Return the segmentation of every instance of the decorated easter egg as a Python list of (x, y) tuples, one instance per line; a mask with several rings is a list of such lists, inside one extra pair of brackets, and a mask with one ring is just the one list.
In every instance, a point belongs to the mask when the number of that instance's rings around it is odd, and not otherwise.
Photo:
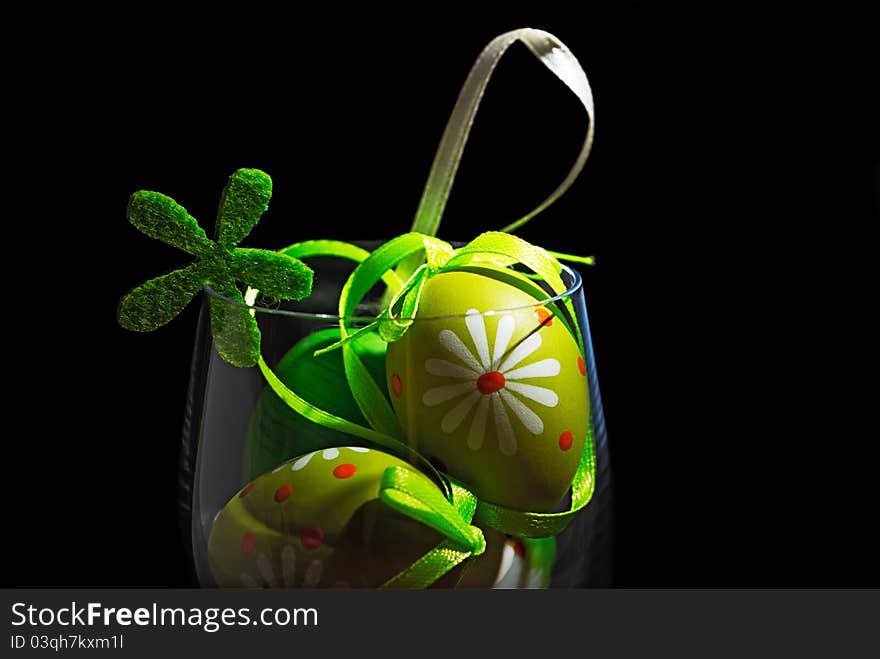
[(428, 279), (421, 296), (417, 317), (403, 337), (388, 346), (386, 372), (392, 403), (410, 444), (486, 501), (521, 510), (543, 512), (552, 510), (567, 492), (577, 468), (586, 437), (590, 403), (584, 364), (577, 342), (553, 304), (541, 305), (530, 295), (508, 283), (472, 272), (444, 272)]
[[(409, 465), (390, 454), (361, 447), (340, 447), (315, 451), (284, 463), (252, 481), (239, 491), (216, 516), (208, 543), (208, 556), (214, 578), (220, 587), (378, 587), (422, 557), (444, 539), (436, 531), (386, 506), (378, 499), (380, 480), (387, 467)], [(437, 582), (438, 586), (490, 587), (497, 577), (505, 538), (500, 533), (483, 531), (487, 545), (485, 553), (453, 569)]]
[[(288, 459), (320, 448), (342, 444), (350, 440), (346, 435), (313, 422), (294, 411), (269, 388), (265, 387), (252, 412), (243, 458), (243, 480), (251, 480)], [(313, 352), (339, 341), (340, 335), (339, 328), (328, 328), (316, 332), (302, 339), (287, 352), (273, 370), (282, 382), (313, 406), (360, 425), (368, 425), (351, 394), (345, 375), (341, 350), (337, 350), (315, 356)], [(378, 383), (384, 382), (386, 344), (375, 332), (365, 332), (352, 342), (352, 348)]]

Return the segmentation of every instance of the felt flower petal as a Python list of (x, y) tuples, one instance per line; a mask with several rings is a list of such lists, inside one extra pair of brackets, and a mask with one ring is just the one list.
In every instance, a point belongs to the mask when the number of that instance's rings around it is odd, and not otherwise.
[(248, 235), (267, 208), (272, 194), (272, 180), (266, 173), (256, 169), (239, 169), (231, 176), (223, 194), (218, 214), (216, 233), (217, 243), (228, 249), (232, 249)]
[(194, 255), (200, 256), (209, 252), (214, 246), (197, 222), (185, 209), (172, 199), (160, 193), (151, 191), (137, 191), (130, 197), (127, 212), (129, 222), (148, 236), (154, 238)]
[[(215, 347), (222, 358), (234, 366), (245, 367), (255, 366), (260, 354), (260, 333), (256, 320), (246, 306), (240, 306), (211, 296), (210, 302), (211, 308), (212, 332)], [(234, 284), (218, 284), (214, 282), (212, 286), (216, 292), (243, 305), (245, 299)]]
[(188, 304), (203, 285), (200, 264), (194, 264), (188, 267), (151, 279), (132, 290), (122, 298), (118, 312), (118, 321), (124, 327), (130, 330), (144, 332), (152, 331), (169, 322)]
[(236, 279), (258, 290), (263, 294), (274, 298), (299, 300), (311, 294), (313, 271), (300, 260), (282, 253), (259, 249), (250, 249), (238, 248), (233, 253)]

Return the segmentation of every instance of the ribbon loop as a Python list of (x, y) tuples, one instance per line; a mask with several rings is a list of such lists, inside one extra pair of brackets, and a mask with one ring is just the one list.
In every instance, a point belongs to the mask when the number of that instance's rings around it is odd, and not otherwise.
[[(475, 557), (485, 552), (486, 542), (481, 530), (477, 527), (470, 525), (476, 506), (476, 498), (460, 486), (454, 489), (453, 496), (455, 505), (449, 503), (434, 483), (417, 471), (405, 467), (395, 466), (386, 469), (381, 480), (379, 498), (389, 507), (418, 521), (442, 534), (460, 548), (465, 550)], [(468, 497), (472, 501), (464, 501)]]
[(422, 235), (424, 246), (425, 256), (428, 269), (431, 273), (435, 272), (445, 265), (455, 253), (455, 251), (450, 244), (431, 235)]
[(396, 341), (401, 338), (411, 325), (417, 312), (422, 290), (429, 274), (428, 266), (422, 264), (413, 274), (396, 294), (381, 315), (378, 327), (379, 333), (382, 339), (389, 343)]
[(479, 55), (462, 87), (436, 153), (412, 227), (414, 230), (435, 236), (477, 111), (491, 76), (500, 59), (513, 43), (521, 41), (541, 63), (564, 83), (585, 108), (589, 124), (581, 150), (567, 176), (548, 197), (529, 213), (505, 227), (503, 231), (512, 231), (521, 226), (552, 204), (570, 187), (584, 166), (591, 150), (595, 128), (595, 112), (592, 92), (585, 73), (572, 52), (554, 35), (540, 29), (524, 28), (504, 33), (493, 39)]
[(449, 503), (436, 486), (422, 474), (410, 468), (395, 466), (386, 469), (381, 480), (379, 495), (380, 500), (393, 509), (437, 531), (445, 537), (438, 545), (405, 569), (387, 581), (381, 588), (425, 588), (433, 584), (458, 565), (483, 553), (486, 548), (486, 542), (481, 529), (470, 524), (478, 505), (476, 497), (460, 484), (452, 482), (453, 503)]

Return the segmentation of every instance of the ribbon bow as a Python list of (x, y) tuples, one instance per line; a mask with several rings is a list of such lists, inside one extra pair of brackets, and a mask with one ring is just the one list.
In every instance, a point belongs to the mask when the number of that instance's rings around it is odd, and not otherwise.
[(240, 304), (230, 304), (211, 298), (212, 332), (218, 352), (226, 361), (236, 366), (248, 367), (257, 364), (260, 352), (260, 334), (255, 318), (244, 305), (244, 298), (236, 283), (242, 281), (255, 286), (268, 296), (281, 299), (301, 299), (311, 293), (312, 271), (299, 260), (286, 254), (260, 249), (248, 249), (236, 247), (250, 232), (267, 209), (272, 191), (272, 181), (268, 175), (258, 169), (239, 169), (230, 178), (221, 200), (216, 225), (216, 240), (210, 240), (194, 218), (171, 198), (154, 191), (139, 191), (133, 194), (128, 205), (128, 219), (135, 227), (148, 236), (169, 244), (197, 257), (191, 265), (147, 281), (129, 292), (121, 301), (118, 313), (118, 322), (129, 330), (144, 332), (152, 331), (164, 325), (177, 316), (203, 287), (208, 286), (220, 295)]
[[(485, 552), (486, 544), (482, 529), (469, 523), (475, 518), (490, 527), (503, 529), (505, 524), (512, 524), (511, 531), (515, 529), (536, 565), (552, 565), (555, 552), (554, 535), (563, 528), (570, 514), (541, 515), (543, 523), (533, 524), (531, 528), (520, 523), (528, 518), (519, 513), (520, 519), (505, 519), (500, 527), (487, 514), (486, 506), (460, 483), (452, 482), (452, 504), (447, 500), (436, 485), (421, 473), (410, 468), (397, 466), (386, 469), (380, 483), (379, 499), (393, 509), (439, 532), (445, 537), (437, 546), (383, 584), (381, 589), (421, 589), (431, 586), (458, 565)], [(573, 488), (574, 497), (578, 499), (578, 510), (589, 498), (582, 484), (574, 483)], [(579, 470), (579, 474), (589, 474), (584, 470)]]
[(390, 467), (384, 472), (380, 485), (379, 499), (391, 508), (441, 533), (446, 538), (440, 544), (384, 584), (381, 588), (426, 588), (463, 561), (481, 554), (485, 551), (486, 543), (482, 531), (477, 527), (469, 524), (477, 508), (477, 498), (465, 488), (453, 482), (452, 487), (453, 503), (449, 502), (435, 484), (422, 474), (406, 467)]

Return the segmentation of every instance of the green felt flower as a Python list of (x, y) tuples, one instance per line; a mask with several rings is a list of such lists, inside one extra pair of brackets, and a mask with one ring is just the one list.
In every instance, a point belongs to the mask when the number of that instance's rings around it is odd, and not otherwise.
[[(153, 331), (173, 319), (205, 285), (221, 295), (244, 304), (244, 299), (237, 282), (244, 283), (273, 298), (299, 300), (311, 294), (312, 271), (298, 259), (279, 252), (236, 247), (253, 228), (267, 208), (271, 197), (272, 181), (266, 173), (256, 169), (240, 169), (231, 176), (222, 196), (217, 219), (215, 241), (210, 240), (194, 218), (172, 199), (158, 192), (140, 191), (133, 194), (128, 204), (128, 220), (145, 234), (196, 256), (196, 261), (186, 267), (152, 279), (135, 288), (122, 298), (118, 314), (119, 324), (128, 329), (142, 332)], [(215, 346), (221, 357), (235, 366), (248, 367), (256, 364), (260, 353), (260, 334), (255, 318), (247, 308), (222, 301), (212, 297), (210, 301), (212, 330)]]

